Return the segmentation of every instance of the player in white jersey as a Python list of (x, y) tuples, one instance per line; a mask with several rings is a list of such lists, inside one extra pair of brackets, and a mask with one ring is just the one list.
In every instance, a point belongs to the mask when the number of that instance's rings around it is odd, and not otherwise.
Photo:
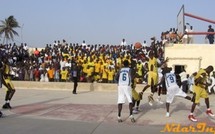
[(172, 68), (165, 67), (163, 70), (163, 74), (164, 74), (160, 83), (158, 84), (161, 84), (164, 80), (165, 82), (167, 91), (166, 100), (166, 111), (167, 109), (166, 117), (169, 117), (170, 115), (169, 111), (170, 103), (172, 103), (175, 96), (178, 96), (183, 97), (188, 100), (191, 100), (191, 97), (189, 96), (184, 92), (183, 92), (181, 88), (177, 85), (176, 78), (175, 74), (171, 72)]
[(123, 64), (124, 64), (124, 68), (123, 66), (118, 73), (118, 122), (122, 122), (121, 116), (122, 106), (125, 102), (126, 100), (126, 98), (129, 103), (130, 116), (129, 117), (131, 120), (131, 122), (135, 122), (135, 120), (132, 113), (133, 104), (132, 101), (132, 93), (131, 84), (133, 77), (133, 73), (131, 69), (130, 67), (129, 69), (129, 63), (126, 59)]

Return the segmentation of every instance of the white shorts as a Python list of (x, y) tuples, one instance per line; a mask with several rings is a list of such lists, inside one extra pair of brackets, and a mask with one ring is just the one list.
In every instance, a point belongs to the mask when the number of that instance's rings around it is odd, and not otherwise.
[(167, 87), (167, 91), (166, 102), (168, 103), (172, 103), (174, 99), (175, 96), (177, 96), (185, 98), (187, 95), (185, 92), (183, 92), (181, 88), (178, 88), (180, 87), (176, 85), (168, 88)]
[(118, 104), (122, 104), (125, 103), (127, 97), (127, 101), (130, 103), (132, 103), (132, 94), (131, 87), (129, 86), (118, 86)]

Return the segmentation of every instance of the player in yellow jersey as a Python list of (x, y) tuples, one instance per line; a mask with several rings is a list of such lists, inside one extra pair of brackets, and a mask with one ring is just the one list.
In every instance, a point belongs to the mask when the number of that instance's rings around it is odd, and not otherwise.
[(142, 82), (143, 80), (143, 67), (144, 69), (142, 62), (139, 60), (136, 65), (137, 71), (137, 75), (138, 73), (137, 77), (140, 79), (138, 80)]
[[(140, 102), (142, 98), (141, 99), (141, 94), (137, 92), (135, 88), (136, 88), (136, 83), (137, 85), (138, 77), (137, 79), (138, 74), (137, 73), (132, 81), (132, 86), (131, 84), (132, 91), (132, 95), (133, 109), (133, 113), (136, 114), (139, 112), (139, 108)], [(136, 104), (136, 108), (135, 106)]]
[(143, 88), (142, 93), (148, 88), (150, 87), (151, 89), (151, 94), (148, 96), (149, 104), (150, 105), (152, 106), (154, 101), (153, 96), (156, 91), (157, 86), (158, 82), (158, 66), (160, 66), (168, 61), (168, 59), (166, 60), (162, 63), (158, 62), (158, 60), (155, 56), (155, 54), (152, 50), (149, 52), (148, 65), (148, 76), (147, 85)]
[(11, 109), (12, 107), (10, 106), (10, 102), (16, 90), (15, 90), (14, 86), (11, 81), (10, 68), (9, 63), (6, 57), (5, 59), (4, 57), (3, 61), (3, 65), (1, 69), (2, 71), (2, 84), (7, 88), (5, 98), (5, 104), (1, 107), (4, 109)]
[(193, 115), (193, 113), (197, 104), (200, 103), (200, 98), (204, 98), (205, 99), (205, 103), (207, 108), (206, 113), (207, 114), (212, 117), (214, 117), (215, 116), (212, 112), (210, 108), (209, 97), (207, 92), (207, 88), (209, 84), (208, 84), (207, 80), (210, 75), (210, 74), (213, 70), (214, 69), (213, 66), (209, 66), (205, 69), (200, 69), (197, 74), (194, 78), (195, 85), (194, 86), (194, 95), (193, 104), (191, 108), (191, 112), (188, 117), (190, 121), (197, 122), (197, 120)]

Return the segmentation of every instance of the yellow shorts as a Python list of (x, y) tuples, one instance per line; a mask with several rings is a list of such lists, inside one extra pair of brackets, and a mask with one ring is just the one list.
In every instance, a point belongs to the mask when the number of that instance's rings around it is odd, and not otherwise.
[(132, 92), (132, 97), (135, 101), (139, 101), (140, 99), (139, 95), (135, 89), (133, 89)]
[(208, 94), (206, 90), (204, 90), (206, 89), (198, 86), (194, 86), (194, 93), (196, 94), (195, 99), (195, 103), (200, 103), (200, 98), (208, 98)]
[(158, 84), (158, 74), (155, 72), (150, 72), (152, 71), (148, 72), (148, 85), (152, 86), (151, 85), (153, 79), (154, 82), (154, 86), (156, 84)]
[[(6, 84), (7, 85), (11, 87), (13, 89), (15, 89), (13, 84), (12, 83), (10, 79), (4, 79), (4, 80)], [(8, 92), (8, 87), (7, 90)]]

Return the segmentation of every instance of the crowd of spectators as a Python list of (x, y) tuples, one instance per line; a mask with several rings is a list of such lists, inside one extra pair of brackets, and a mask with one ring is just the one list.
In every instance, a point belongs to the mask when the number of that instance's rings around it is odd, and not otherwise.
[(72, 76), (73, 65), (77, 66), (79, 73), (79, 82), (92, 82), (94, 81), (104, 83), (116, 83), (115, 76), (118, 70), (122, 65), (122, 61), (126, 59), (130, 61), (131, 65), (137, 69), (137, 74), (139, 78), (140, 83), (144, 82), (147, 72), (147, 63), (146, 58), (150, 50), (156, 52), (157, 57), (162, 61), (164, 57), (164, 46), (162, 41), (157, 41), (153, 38), (150, 40), (152, 41), (150, 46), (144, 45), (140, 48), (136, 49), (134, 44), (127, 45), (118, 44), (120, 45), (100, 44), (86, 44), (84, 40), (82, 44), (74, 43), (68, 43), (64, 40), (60, 41), (56, 41), (52, 44), (47, 44), (43, 49), (39, 48), (28, 48), (28, 44), (22, 44), (18, 45), (14, 44), (10, 44), (0, 45), (0, 52), (1, 58), (7, 58), (11, 65), (11, 74), (14, 80), (36, 81), (51, 82), (68, 82), (72, 80), (71, 74)]

